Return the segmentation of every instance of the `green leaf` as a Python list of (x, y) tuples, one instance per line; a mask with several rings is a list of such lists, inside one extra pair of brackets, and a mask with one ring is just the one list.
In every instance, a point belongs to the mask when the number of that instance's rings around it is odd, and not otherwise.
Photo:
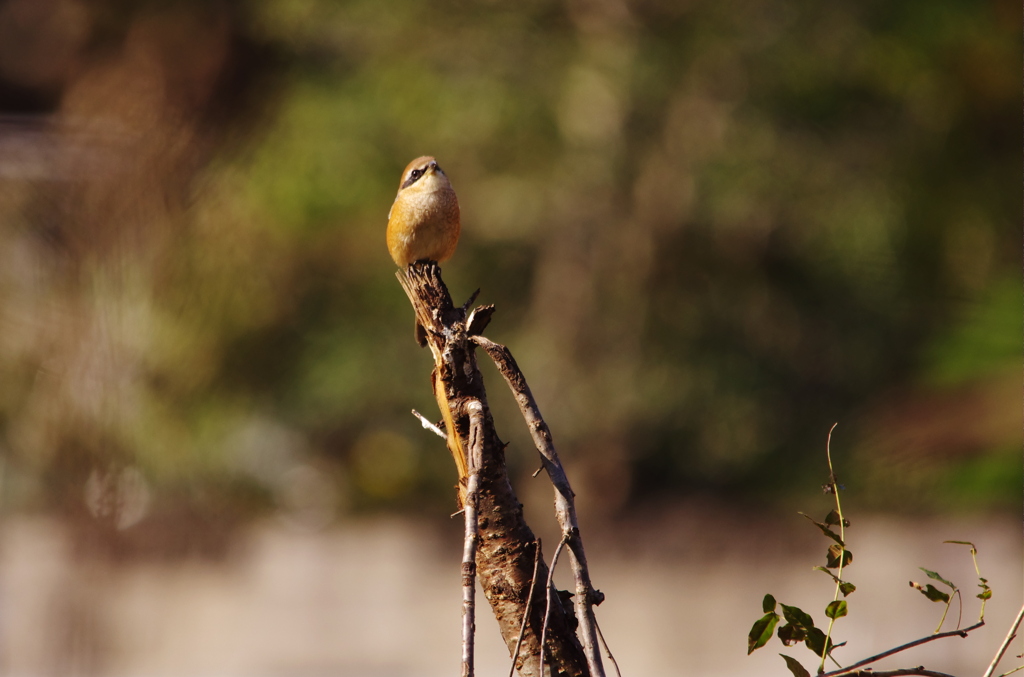
[(825, 613), (828, 618), (835, 619), (846, 616), (848, 612), (847, 603), (845, 600), (838, 600), (829, 603), (826, 608)]
[(800, 514), (817, 526), (824, 534), (841, 546), (844, 545), (842, 540), (839, 535), (832, 531), (826, 524), (818, 522), (809, 516), (801, 512)]
[(764, 646), (770, 639), (779, 620), (779, 616), (774, 613), (769, 613), (754, 623), (748, 636), (748, 655), (755, 650)]
[(828, 646), (828, 652), (832, 647), (831, 640), (826, 638), (825, 632), (817, 628), (809, 628), (805, 641), (806, 647), (819, 656), (823, 656), (826, 651), (826, 641)]
[(780, 654), (780, 655), (785, 661), (790, 672), (796, 677), (810, 677), (810, 675), (806, 669), (796, 660), (786, 655)]
[(987, 588), (982, 592), (975, 596), (981, 600), (986, 600), (991, 599), (992, 595), (992, 590)]
[[(838, 512), (834, 509), (828, 513), (824, 520), (825, 524), (830, 525), (840, 525), (840, 516)], [(846, 527), (850, 527), (850, 521), (844, 518), (842, 521), (842, 526)]]
[(787, 624), (779, 627), (777, 635), (785, 646), (791, 646), (798, 642), (804, 641), (807, 635), (806, 631), (801, 625)]
[(827, 561), (826, 566), (829, 568), (838, 568), (840, 565), (840, 553), (842, 557), (842, 566), (845, 567), (851, 563), (853, 558), (852, 552), (837, 544), (830, 546), (827, 555)]
[(948, 603), (950, 598), (949, 594), (939, 590), (931, 584), (924, 586), (918, 583), (911, 581), (910, 586), (920, 591), (931, 601)]
[(848, 595), (856, 590), (856, 586), (851, 583), (840, 579), (826, 568), (821, 566), (816, 566), (812, 568), (825, 573), (833, 579), (837, 584), (844, 597)]
[(809, 629), (814, 627), (814, 622), (810, 615), (803, 611), (798, 607), (782, 604), (783, 612), (785, 618), (789, 623)]
[(928, 577), (943, 583), (955, 591), (958, 588), (955, 584), (945, 579), (939, 574), (936, 572), (928, 570), (920, 566), (919, 569), (926, 573)]
[(776, 605), (776, 601), (774, 597), (770, 594), (766, 594), (763, 599), (762, 607), (765, 613), (770, 613), (775, 611)]

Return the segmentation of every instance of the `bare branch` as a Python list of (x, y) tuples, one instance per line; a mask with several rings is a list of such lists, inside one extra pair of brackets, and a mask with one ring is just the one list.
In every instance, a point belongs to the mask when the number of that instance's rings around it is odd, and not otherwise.
[(1012, 641), (1013, 641), (1024, 617), (1024, 607), (1023, 605), (1015, 620), (1011, 626), (1004, 640), (985, 673), (983, 677), (991, 677)]
[(541, 555), (541, 540), (539, 537), (536, 542), (533, 573), (531, 579), (530, 589), (528, 593), (526, 606), (523, 613), (518, 639), (512, 657), (512, 664), (510, 668), (509, 677), (513, 677), (523, 640), (532, 603)]
[[(967, 637), (968, 633), (983, 626), (985, 621), (981, 621), (967, 628), (933, 634), (896, 647), (843, 668), (825, 673), (819, 673), (818, 677), (835, 677), (839, 675), (865, 675), (870, 674), (876, 677), (884, 673), (871, 671), (858, 671), (859, 668), (905, 650), (933, 641), (949, 637), (958, 636), (963, 638)], [(926, 674), (921, 672), (901, 673), (902, 674)], [(943, 673), (927, 673), (941, 676)]]
[[(488, 406), (484, 384), (476, 361), (476, 344), (469, 341), (470, 314), (474, 329), (482, 328), (492, 312), (486, 305), (467, 313), (465, 307), (455, 306), (434, 262), (418, 262), (398, 272), (398, 277), (422, 327), (435, 364), (430, 383), (444, 422), (442, 428), (457, 468), (459, 480), (460, 507), (468, 504), (470, 458), (480, 436), (470, 418), (469, 404), (475, 401), (482, 408), (482, 459), (479, 463), (475, 504), (477, 530), (475, 572), (496, 620), (511, 657), (518, 648), (517, 668), (522, 677), (540, 677), (534, 656), (539, 655), (544, 612), (537, 595), (549, 571), (543, 559), (537, 559), (538, 540), (523, 518), (522, 506), (511, 487), (504, 455), (505, 446), (497, 434)], [(570, 677), (604, 677), (591, 674), (587, 655), (577, 633), (578, 620), (559, 603), (550, 609), (544, 650), (553, 673)]]
[(462, 568), (463, 611), (462, 664), (462, 677), (474, 677), (475, 622), (476, 554), (478, 538), (477, 508), (479, 485), (479, 472), (482, 462), (484, 433), (483, 428), (483, 408), (479, 400), (470, 400), (465, 404), (470, 420), (470, 438), (469, 471), (464, 512), (465, 532)]
[(462, 312), (465, 314), (468, 310), (469, 307), (476, 299), (479, 296), (481, 289), (478, 288), (471, 294), (469, 299), (462, 305)]
[(550, 618), (554, 572), (561, 552), (566, 543), (563, 538), (559, 543), (554, 553), (547, 577), (545, 589), (545, 610), (540, 639), (540, 646), (538, 674), (543, 677), (544, 671), (544, 651), (549, 618)]
[(926, 669), (922, 666), (914, 668), (909, 668), (880, 671), (875, 671), (871, 669), (859, 670), (847, 674), (853, 677), (897, 677), (913, 675), (928, 677), (956, 677), (947, 673), (939, 672)]
[(443, 439), (447, 440), (447, 434), (421, 414), (416, 409), (412, 409), (412, 414), (418, 418), (423, 428), (431, 431)]
[(581, 632), (581, 640), (592, 677), (606, 677), (598, 645), (596, 623), (593, 606), (603, 601), (604, 595), (593, 588), (579, 529), (574, 502), (574, 495), (554, 447), (550, 431), (539, 410), (524, 376), (509, 350), (504, 346), (481, 336), (471, 336), (470, 340), (481, 346), (494, 361), (513, 393), (523, 415), (550, 478), (555, 488), (555, 510), (563, 535), (563, 540), (569, 547), (575, 583), (575, 598), (576, 614)]
[(615, 669), (617, 677), (622, 677), (620, 669), (604, 637), (599, 624), (595, 622), (596, 628), (601, 645), (604, 649), (607, 656), (612, 663)]

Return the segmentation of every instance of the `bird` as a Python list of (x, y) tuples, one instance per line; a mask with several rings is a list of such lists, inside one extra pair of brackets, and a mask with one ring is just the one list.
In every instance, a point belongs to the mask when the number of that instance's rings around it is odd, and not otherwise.
[[(433, 261), (439, 263), (449, 259), (455, 251), (461, 230), (460, 211), (457, 196), (447, 176), (432, 156), (422, 156), (409, 163), (403, 171), (395, 201), (389, 211), (386, 238), (389, 254), (400, 269), (416, 263)], [(444, 422), (447, 445), (454, 458), (459, 474), (458, 494), (460, 507), (465, 504), (465, 491), (468, 468), (466, 452), (456, 429), (444, 384), (435, 371), (432, 375), (432, 385)], [(427, 342), (427, 333), (418, 320), (415, 325), (415, 339), (422, 348)]]
[(421, 261), (444, 262), (454, 254), (461, 230), (460, 211), (457, 196), (447, 176), (432, 156), (422, 156), (410, 162), (403, 172), (396, 198), (389, 212), (386, 237), (389, 253), (397, 265), (402, 268)]
[[(404, 268), (418, 262), (434, 261), (439, 263), (448, 260), (454, 253), (461, 230), (460, 211), (457, 197), (447, 176), (432, 156), (422, 156), (409, 163), (402, 174), (397, 195), (388, 215), (386, 239), (389, 252), (398, 267)], [(417, 343), (423, 348), (427, 342), (426, 330), (416, 321), (414, 335)]]

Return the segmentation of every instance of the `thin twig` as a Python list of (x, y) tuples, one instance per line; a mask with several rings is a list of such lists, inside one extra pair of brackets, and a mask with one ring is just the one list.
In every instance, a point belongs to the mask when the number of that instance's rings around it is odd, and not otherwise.
[(875, 671), (871, 669), (857, 671), (852, 673), (847, 673), (852, 677), (897, 677), (913, 675), (928, 677), (956, 677), (947, 673), (939, 672), (926, 669), (922, 666), (914, 668), (908, 668), (880, 671)]
[(1009, 675), (1013, 674), (1022, 670), (1024, 670), (1024, 665), (1023, 665), (1001, 674), (999, 677), (1006, 677)]
[(1004, 640), (985, 673), (983, 677), (991, 677), (1012, 641), (1013, 641), (1024, 617), (1024, 607), (1023, 605)]
[(512, 656), (512, 664), (510, 668), (509, 677), (513, 677), (516, 668), (516, 664), (525, 634), (525, 630), (527, 625), (531, 608), (539, 566), (541, 554), (541, 539), (537, 538), (535, 548), (534, 566), (527, 600), (522, 619), (520, 630), (514, 652)]
[[(935, 634), (916, 640), (907, 643), (873, 656), (841, 669), (825, 673), (819, 673), (818, 677), (835, 677), (839, 675), (862, 674), (857, 672), (857, 669), (864, 666), (905, 650), (936, 640), (954, 636), (967, 637), (968, 633), (983, 626), (985, 621), (981, 621), (967, 628)], [(871, 672), (877, 677), (880, 673)]]
[(597, 631), (599, 640), (605, 651), (607, 656), (612, 663), (616, 671), (617, 677), (622, 677), (620, 669), (604, 637), (599, 624), (598, 625), (595, 620), (595, 624)]
[(546, 582), (546, 588), (545, 597), (546, 601), (541, 633), (540, 640), (539, 663), (538, 677), (543, 677), (544, 673), (544, 659), (546, 635), (550, 613), (553, 583), (553, 577), (557, 562), (561, 552), (566, 543), (564, 537), (559, 543), (553, 555)]
[(507, 348), (482, 336), (471, 336), (471, 340), (482, 347), (494, 361), (513, 392), (555, 490), (555, 511), (562, 533), (562, 539), (569, 547), (575, 584), (575, 609), (580, 631), (580, 636), (590, 671), (590, 677), (606, 677), (597, 639), (596, 622), (593, 606), (604, 600), (603, 594), (593, 588), (579, 529), (574, 502), (574, 495), (554, 447), (550, 431), (539, 410), (524, 376), (515, 360)]
[(478, 288), (472, 293), (467, 301), (463, 304), (462, 309), (463, 313), (466, 313), (468, 311), (469, 307), (476, 299), (479, 296), (481, 289)]
[(474, 677), (476, 565), (475, 561), (478, 538), (477, 506), (479, 481), (479, 471), (482, 464), (483, 442), (483, 409), (480, 401), (472, 400), (465, 405), (470, 419), (470, 437), (469, 472), (464, 513), (465, 532), (462, 565), (463, 611), (462, 664), (462, 677)]
[(444, 431), (430, 421), (415, 409), (412, 409), (412, 414), (418, 418), (423, 428), (431, 431), (443, 439), (447, 440), (447, 436)]

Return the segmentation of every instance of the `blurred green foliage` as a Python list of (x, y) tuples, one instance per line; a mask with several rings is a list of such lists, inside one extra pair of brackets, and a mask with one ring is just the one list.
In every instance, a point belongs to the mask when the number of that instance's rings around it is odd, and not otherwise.
[[(141, 466), (156, 500), (188, 486), (230, 487), (315, 523), (335, 510), (450, 503), (453, 474), (443, 445), (407, 414), (412, 406), (433, 417), (428, 357), (413, 346), (411, 316), (382, 241), (385, 222), (401, 168), (417, 154), (434, 154), (451, 177), (463, 208), (463, 242), (444, 272), (457, 300), (476, 288), (499, 309), (489, 333), (516, 353), (578, 484), (608, 513), (640, 500), (699, 491), (776, 497), (821, 475), (825, 432), (837, 419), (836, 456), (876, 505), (946, 506), (1003, 505), (1020, 491), (1018, 396), (1004, 398), (1006, 380), (1019, 381), (1020, 329), (1019, 7), (1006, 1), (818, 2), (619, 0), (552, 2), (262, 0), (246, 3), (61, 3), (51, 17), (0, 11), (0, 31), (31, 24), (37, 43), (66, 49), (0, 49), (0, 101), (8, 112), (41, 116), (58, 152), (42, 177), (9, 159), (0, 186), (4, 271), (0, 285), (2, 414), (9, 505), (50, 504), (68, 485), (44, 480), (63, 453), (83, 456), (75, 483), (111, 463)], [(535, 457), (499, 380), (490, 372), (493, 404), (514, 465), (530, 473)], [(963, 435), (903, 459), (892, 445), (951, 420)], [(991, 420), (966, 415), (979, 397), (999, 414)]]

